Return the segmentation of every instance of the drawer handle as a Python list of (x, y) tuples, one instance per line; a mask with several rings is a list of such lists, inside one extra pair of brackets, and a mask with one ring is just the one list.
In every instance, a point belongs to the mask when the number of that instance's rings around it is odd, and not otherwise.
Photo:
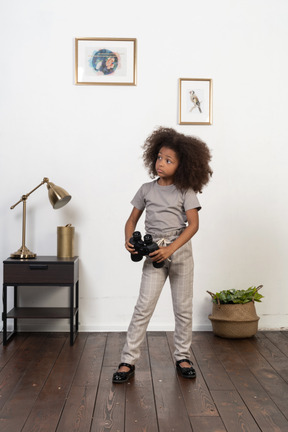
[(32, 264), (28, 266), (30, 267), (29, 268), (32, 270), (46, 270), (48, 269), (48, 265), (43, 265), (37, 264), (39, 265), (35, 264), (34, 265)]

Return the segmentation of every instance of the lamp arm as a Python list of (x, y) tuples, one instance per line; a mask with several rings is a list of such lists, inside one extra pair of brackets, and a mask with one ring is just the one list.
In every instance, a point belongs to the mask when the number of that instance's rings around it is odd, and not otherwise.
[(27, 200), (28, 197), (36, 190), (44, 184), (47, 183), (49, 183), (49, 179), (45, 177), (44, 177), (42, 182), (32, 190), (28, 193), (22, 196), (20, 200), (10, 207), (10, 209), (13, 209), (20, 203)]

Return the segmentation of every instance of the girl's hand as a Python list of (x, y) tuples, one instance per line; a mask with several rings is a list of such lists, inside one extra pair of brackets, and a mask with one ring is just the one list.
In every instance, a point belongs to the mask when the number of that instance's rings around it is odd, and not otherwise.
[(125, 247), (128, 252), (132, 254), (136, 254), (135, 250), (133, 246), (129, 241), (131, 239), (132, 235), (135, 230), (137, 223), (141, 216), (143, 212), (143, 211), (140, 210), (134, 207), (125, 225)]
[(128, 252), (132, 254), (137, 254), (137, 252), (135, 250), (133, 245), (128, 241), (125, 242), (125, 247)]
[(156, 251), (149, 254), (149, 256), (152, 260), (154, 262), (161, 262), (165, 260), (171, 256), (173, 252), (171, 245), (167, 245), (169, 246), (161, 247), (157, 250)]

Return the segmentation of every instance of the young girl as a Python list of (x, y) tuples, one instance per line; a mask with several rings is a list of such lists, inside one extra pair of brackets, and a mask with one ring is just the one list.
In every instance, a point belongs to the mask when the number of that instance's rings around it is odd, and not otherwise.
[[(146, 210), (145, 231), (152, 235), (154, 241), (158, 243), (159, 249), (149, 255), (143, 265), (142, 278), (139, 295), (131, 322), (128, 329), (126, 342), (122, 352), (120, 364), (112, 379), (113, 383), (123, 383), (135, 374), (135, 364), (140, 356), (140, 347), (145, 337), (147, 327), (155, 308), (164, 284), (169, 275), (175, 319), (175, 328), (174, 337), (175, 349), (174, 356), (178, 373), (185, 378), (196, 378), (196, 373), (190, 358), (190, 350), (192, 339), (192, 302), (193, 280), (193, 261), (191, 244), (190, 240), (198, 230), (198, 212), (200, 208), (196, 193), (202, 191), (203, 186), (207, 184), (212, 174), (209, 164), (211, 157), (209, 150), (205, 143), (194, 137), (183, 135), (170, 128), (159, 128), (145, 140), (143, 158), (146, 166), (152, 178), (157, 177), (154, 181), (142, 185), (132, 200), (133, 209), (125, 225), (125, 247), (130, 254), (136, 253), (130, 240), (144, 209)], [(164, 263), (162, 268), (154, 268), (153, 262)]]

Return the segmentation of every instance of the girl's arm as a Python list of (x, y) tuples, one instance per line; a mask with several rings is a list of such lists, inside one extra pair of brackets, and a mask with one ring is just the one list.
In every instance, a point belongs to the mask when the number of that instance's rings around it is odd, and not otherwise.
[(132, 244), (128, 242), (132, 236), (132, 235), (135, 230), (137, 224), (144, 210), (140, 210), (134, 207), (125, 225), (125, 247), (130, 253), (134, 253), (134, 248)]
[(197, 209), (186, 210), (186, 214), (188, 225), (185, 229), (175, 241), (169, 245), (165, 247), (161, 247), (156, 251), (149, 255), (153, 261), (161, 262), (168, 258), (178, 249), (191, 239), (195, 234), (198, 230), (199, 226), (199, 217)]

